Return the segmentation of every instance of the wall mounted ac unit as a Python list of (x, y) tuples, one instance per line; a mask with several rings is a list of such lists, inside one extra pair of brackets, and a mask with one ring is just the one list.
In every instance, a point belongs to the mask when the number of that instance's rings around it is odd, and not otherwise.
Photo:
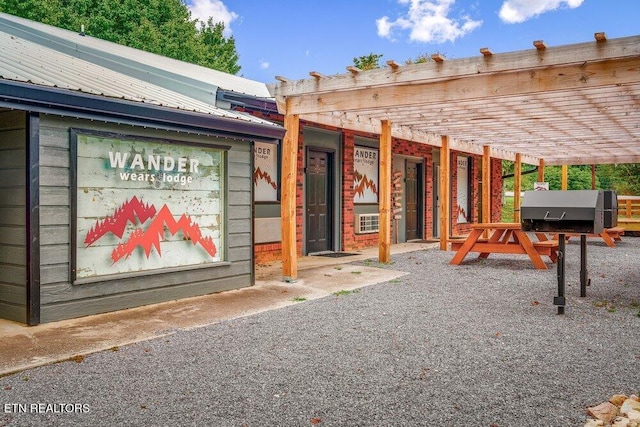
[(374, 233), (379, 231), (379, 213), (371, 213), (369, 214), (360, 214), (356, 216), (356, 234)]

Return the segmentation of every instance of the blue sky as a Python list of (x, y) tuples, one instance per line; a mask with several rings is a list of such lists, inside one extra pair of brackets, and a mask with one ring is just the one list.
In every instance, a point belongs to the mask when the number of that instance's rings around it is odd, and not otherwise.
[(353, 58), (373, 53), (382, 54), (381, 65), (391, 58), (400, 64), (424, 54), (440, 53), (451, 59), (478, 56), (480, 47), (488, 47), (495, 53), (532, 49), (534, 40), (543, 40), (548, 46), (552, 46), (593, 41), (594, 32), (605, 32), (609, 39), (640, 34), (640, 0), (319, 0), (284, 0), (272, 1), (250, 0), (186, 0), (194, 18), (213, 17), (215, 22), (223, 21), (229, 33), (235, 38), (242, 68), (239, 74), (247, 78), (267, 83), (275, 82), (276, 75), (294, 79), (308, 78), (311, 70), (327, 75), (346, 73), (345, 67), (353, 64)]

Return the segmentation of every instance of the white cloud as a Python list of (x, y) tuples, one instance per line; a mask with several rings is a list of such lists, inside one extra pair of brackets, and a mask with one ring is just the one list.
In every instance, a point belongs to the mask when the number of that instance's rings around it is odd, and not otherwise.
[(260, 68), (263, 69), (268, 69), (270, 67), (270, 63), (266, 61), (262, 60), (261, 60), (259, 64)]
[(388, 17), (384, 16), (384, 17), (377, 20), (376, 19), (377, 31), (378, 35), (385, 38), (389, 38), (391, 34), (391, 31), (393, 24), (390, 22)]
[(238, 15), (234, 12), (228, 10), (222, 0), (188, 0), (187, 5), (191, 13), (192, 18), (197, 19), (206, 23), (209, 17), (213, 17), (213, 23), (223, 22), (225, 26), (225, 36), (230, 36), (231, 32), (230, 23), (237, 19)]
[(520, 23), (546, 12), (553, 11), (562, 7), (576, 8), (580, 6), (584, 0), (505, 0), (499, 12), (500, 18), (507, 23)]
[(410, 31), (410, 41), (442, 43), (455, 40), (467, 34), (482, 25), (482, 20), (474, 20), (466, 14), (455, 18), (450, 17), (455, 0), (397, 0), (402, 5), (409, 5), (409, 9), (405, 15), (394, 21), (385, 16), (376, 21), (379, 36), (392, 39), (394, 29)]

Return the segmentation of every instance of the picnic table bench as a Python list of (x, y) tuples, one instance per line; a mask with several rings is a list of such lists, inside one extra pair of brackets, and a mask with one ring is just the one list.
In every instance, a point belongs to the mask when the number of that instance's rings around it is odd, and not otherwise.
[[(616, 246), (615, 242), (622, 240), (621, 236), (624, 235), (625, 228), (619, 227), (613, 227), (611, 228), (604, 229), (602, 233), (587, 233), (586, 236), (589, 237), (601, 237), (604, 241), (607, 246), (612, 247)], [(582, 235), (579, 233), (564, 233), (567, 241), (570, 237), (574, 237)], [(558, 234), (553, 234), (553, 239), (558, 240)]]
[[(532, 242), (526, 233), (522, 231), (520, 223), (479, 223), (471, 225), (472, 231), (464, 241), (451, 241), (451, 247), (456, 253), (450, 264), (458, 266), (469, 252), (479, 252), (479, 258), (486, 258), (492, 253), (515, 254), (525, 254), (529, 256), (535, 268), (540, 269), (548, 268), (540, 256), (548, 256), (554, 264), (557, 260), (558, 240), (549, 240), (545, 233), (535, 233), (539, 241)], [(486, 232), (489, 237), (485, 238), (480, 237)]]

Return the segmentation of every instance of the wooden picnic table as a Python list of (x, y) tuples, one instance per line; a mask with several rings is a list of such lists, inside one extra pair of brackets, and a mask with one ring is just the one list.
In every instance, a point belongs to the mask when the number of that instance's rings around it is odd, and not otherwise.
[[(621, 236), (624, 235), (625, 229), (621, 227), (605, 228), (601, 233), (586, 233), (585, 235), (588, 237), (601, 237), (607, 246), (612, 247), (616, 246), (615, 242), (622, 240)], [(579, 233), (564, 233), (567, 241), (570, 237), (574, 237), (582, 235)], [(553, 234), (553, 239), (558, 239), (558, 233)]]
[[(479, 258), (487, 258), (491, 253), (524, 254), (528, 255), (536, 269), (548, 269), (541, 256), (548, 256), (554, 264), (557, 260), (558, 241), (548, 239), (545, 233), (534, 233), (539, 241), (532, 242), (528, 235), (522, 229), (520, 223), (479, 223), (471, 225), (471, 234), (463, 241), (451, 241), (451, 249), (457, 251), (450, 264), (458, 266), (469, 252), (479, 252)], [(481, 237), (486, 231), (488, 238)]]

